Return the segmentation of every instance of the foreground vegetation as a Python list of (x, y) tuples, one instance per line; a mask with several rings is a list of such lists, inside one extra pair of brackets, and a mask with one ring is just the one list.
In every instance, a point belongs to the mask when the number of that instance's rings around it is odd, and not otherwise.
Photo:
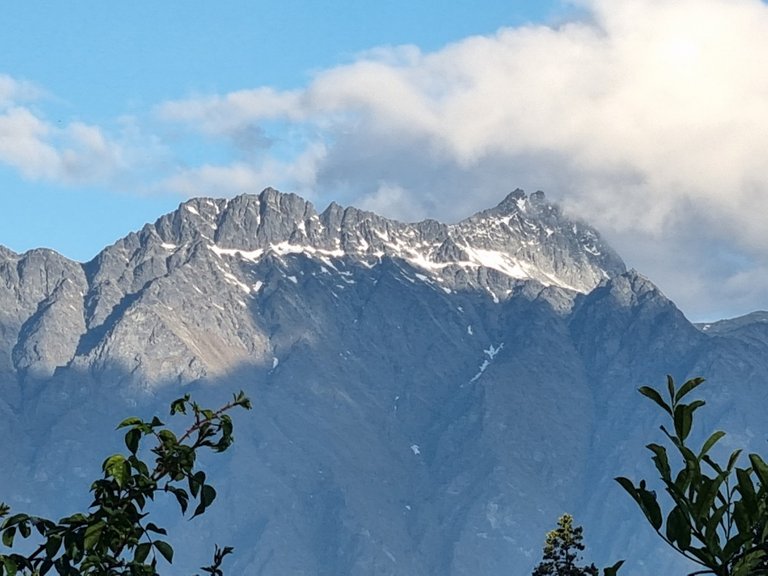
[[(672, 378), (668, 377), (666, 394), (651, 387), (642, 387), (639, 391), (657, 405), (671, 422), (661, 428), (667, 445), (652, 443), (647, 446), (660, 476), (661, 485), (672, 501), (672, 508), (664, 515), (655, 492), (642, 480), (636, 485), (624, 476), (616, 479), (635, 501), (656, 533), (673, 549), (701, 567), (695, 574), (713, 574), (717, 576), (768, 576), (768, 466), (758, 454), (748, 454), (748, 466), (740, 466), (742, 449), (733, 450), (725, 462), (718, 463), (709, 455), (712, 449), (726, 434), (722, 431), (715, 431), (696, 449), (688, 441), (693, 425), (695, 412), (706, 404), (703, 400), (682, 401), (705, 381), (701, 377), (688, 380), (678, 390)], [(676, 455), (677, 467), (673, 468), (669, 451)]]
[[(219, 410), (202, 409), (187, 395), (171, 403), (170, 414), (186, 415), (191, 421), (179, 436), (155, 416), (150, 422), (133, 417), (121, 422), (117, 428), (126, 428), (125, 441), (128, 454), (116, 454), (107, 458), (102, 465), (103, 476), (91, 484), (92, 502), (87, 511), (63, 518), (57, 522), (23, 513), (11, 514), (8, 505), (0, 504), (0, 538), (5, 546), (12, 548), (18, 537), (33, 540), (32, 553), (0, 554), (0, 576), (42, 576), (52, 571), (63, 576), (158, 576), (159, 559), (171, 564), (174, 554), (173, 547), (165, 540), (166, 530), (150, 521), (150, 503), (162, 494), (173, 495), (183, 515), (194, 504), (193, 517), (203, 514), (216, 498), (215, 488), (207, 483), (205, 473), (196, 467), (197, 453), (204, 449), (223, 453), (233, 443), (233, 423), (227, 412), (236, 407), (251, 409), (250, 400), (241, 392)], [(233, 549), (216, 546), (212, 564), (201, 569), (213, 576), (221, 576), (221, 563)], [(155, 458), (151, 465), (142, 459), (142, 442), (148, 439), (155, 444), (149, 449)]]
[[(157, 417), (148, 422), (134, 417), (125, 419), (117, 428), (127, 429), (124, 438), (128, 453), (111, 455), (102, 464), (103, 475), (90, 486), (93, 499), (87, 510), (55, 521), (22, 513), (11, 514), (9, 507), (0, 502), (0, 541), (13, 550), (18, 538), (31, 540), (30, 553), (0, 554), (0, 576), (42, 576), (53, 571), (62, 576), (157, 576), (161, 559), (171, 564), (174, 553), (165, 529), (150, 521), (151, 503), (159, 494), (173, 495), (183, 515), (193, 505), (192, 517), (203, 514), (216, 498), (216, 491), (196, 465), (197, 453), (205, 448), (222, 453), (233, 443), (233, 424), (228, 412), (235, 407), (250, 409), (250, 400), (242, 392), (216, 411), (199, 407), (188, 395), (171, 403), (170, 414), (186, 415), (191, 422), (178, 436)], [(715, 461), (710, 452), (726, 433), (715, 430), (697, 448), (689, 445), (696, 411), (706, 404), (701, 400), (686, 400), (704, 381), (700, 377), (689, 380), (678, 388), (670, 376), (665, 391), (643, 386), (639, 391), (663, 411), (669, 422), (661, 427), (664, 444), (647, 444), (671, 508), (664, 513), (656, 493), (644, 479), (636, 483), (622, 476), (615, 479), (637, 504), (652, 528), (664, 542), (701, 568), (690, 575), (741, 576), (768, 576), (768, 464), (756, 453), (742, 459), (742, 450), (734, 450), (723, 463)], [(581, 565), (582, 528), (574, 525), (572, 516), (565, 514), (559, 519), (557, 528), (547, 534), (541, 563), (534, 569), (533, 576), (598, 576), (599, 570), (593, 565)], [(201, 569), (213, 576), (221, 576), (223, 560), (233, 549), (215, 547), (212, 564)], [(603, 570), (603, 576), (616, 576), (622, 561)], [(147, 450), (154, 456), (151, 465), (142, 459)], [(153, 443), (150, 449), (141, 446), (146, 440)]]
[[(701, 568), (688, 576), (711, 574), (717, 576), (768, 576), (768, 466), (759, 454), (749, 454), (746, 467), (738, 464), (743, 461), (741, 448), (733, 451), (724, 462), (717, 462), (711, 455), (712, 448), (726, 435), (724, 431), (715, 431), (696, 449), (689, 444), (689, 437), (693, 428), (695, 412), (706, 404), (703, 400), (683, 401), (705, 381), (701, 378), (690, 379), (678, 388), (672, 378), (668, 376), (666, 391), (644, 386), (638, 391), (652, 401), (664, 412), (670, 422), (660, 427), (666, 444), (649, 443), (647, 447), (660, 477), (661, 486), (669, 497), (671, 509), (664, 513), (655, 490), (643, 479), (637, 484), (622, 476), (615, 479), (635, 501), (652, 528), (663, 541)], [(577, 566), (577, 554), (585, 548), (581, 543), (581, 527), (572, 527), (572, 518), (566, 514), (559, 520), (558, 529), (548, 534), (542, 563), (534, 570), (533, 576), (597, 576), (595, 565)], [(605, 576), (615, 575), (622, 562), (604, 570)]]

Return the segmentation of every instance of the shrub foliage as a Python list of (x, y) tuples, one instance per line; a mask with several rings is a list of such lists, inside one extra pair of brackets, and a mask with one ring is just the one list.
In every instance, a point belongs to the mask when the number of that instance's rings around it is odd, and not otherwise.
[(637, 484), (623, 476), (615, 479), (635, 501), (653, 528), (663, 540), (678, 552), (701, 567), (695, 574), (713, 574), (717, 576), (768, 576), (768, 466), (758, 454), (748, 454), (748, 466), (740, 465), (742, 450), (734, 450), (725, 462), (717, 463), (709, 452), (726, 434), (722, 431), (714, 431), (697, 449), (690, 445), (689, 436), (692, 430), (694, 413), (706, 403), (702, 400), (684, 401), (704, 380), (700, 377), (689, 380), (677, 388), (672, 378), (668, 376), (666, 394), (651, 387), (639, 388), (640, 393), (655, 403), (665, 414), (669, 421), (661, 430), (666, 440), (665, 445), (653, 443), (647, 445), (659, 474), (663, 488), (669, 496), (672, 508), (665, 514), (655, 493), (643, 479)]
[[(12, 552), (0, 555), (0, 576), (41, 576), (52, 572), (64, 576), (158, 576), (159, 559), (169, 563), (173, 562), (174, 550), (166, 540), (167, 531), (149, 520), (148, 504), (161, 494), (173, 495), (183, 515), (191, 508), (193, 517), (203, 514), (216, 498), (216, 490), (207, 482), (206, 473), (195, 467), (198, 451), (206, 449), (222, 453), (233, 443), (233, 424), (228, 412), (235, 407), (250, 409), (250, 400), (241, 392), (219, 410), (203, 409), (187, 395), (172, 402), (169, 413), (185, 415), (192, 421), (179, 436), (156, 416), (149, 421), (134, 417), (123, 420), (117, 429), (126, 429), (124, 440), (128, 453), (109, 456), (102, 464), (103, 476), (93, 482), (90, 489), (93, 499), (87, 511), (62, 518), (58, 522), (24, 513), (12, 513), (7, 505), (0, 503), (0, 539), (5, 547), (12, 549), (18, 537), (33, 540), (32, 552), (27, 554)], [(232, 548), (216, 546), (212, 564), (202, 569), (213, 576), (220, 576), (223, 558), (232, 552)], [(144, 462), (142, 442), (151, 441), (152, 463)]]

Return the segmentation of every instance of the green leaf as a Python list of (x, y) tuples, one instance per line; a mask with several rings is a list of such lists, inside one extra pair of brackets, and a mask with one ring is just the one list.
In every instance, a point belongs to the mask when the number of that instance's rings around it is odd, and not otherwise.
[(116, 429), (119, 429), (125, 427), (138, 425), (144, 423), (141, 419), (137, 417), (130, 417), (125, 419), (118, 425)]
[(2, 542), (5, 546), (10, 548), (12, 547), (16, 532), (16, 526), (5, 529), (2, 535)]
[(676, 407), (674, 413), (674, 426), (676, 434), (681, 441), (685, 441), (689, 434), (692, 426), (692, 415), (693, 411), (690, 405), (681, 404)]
[(42, 563), (39, 569), (39, 572), (40, 576), (45, 576), (50, 570), (53, 566), (53, 562), (50, 558), (45, 558)]
[(141, 431), (135, 428), (128, 431), (125, 435), (125, 444), (128, 449), (131, 453), (135, 455), (138, 449), (140, 440), (142, 435)]
[(719, 536), (717, 532), (718, 526), (724, 517), (725, 513), (729, 511), (729, 505), (727, 502), (715, 510), (715, 511), (709, 518), (705, 526), (705, 539), (711, 549), (719, 547)]
[(730, 473), (733, 469), (742, 451), (741, 449), (737, 449), (730, 455), (726, 470)]
[(201, 489), (200, 502), (195, 511), (192, 517), (195, 517), (203, 513), (208, 506), (213, 502), (216, 497), (216, 491), (212, 486), (208, 485), (203, 485)]
[(50, 558), (54, 557), (60, 549), (62, 541), (61, 537), (56, 535), (50, 535), (45, 544), (46, 555)]
[(55, 525), (54, 523), (49, 520), (42, 518), (34, 518), (33, 522), (36, 529), (41, 536), (45, 536)]
[(143, 564), (151, 551), (152, 545), (150, 542), (145, 542), (138, 545), (134, 553), (134, 562), (138, 563)]
[(766, 557), (766, 552), (759, 550), (753, 550), (753, 551), (741, 557), (734, 565), (733, 570), (731, 573), (732, 576), (762, 576), (766, 574), (765, 565), (762, 560)]
[(745, 502), (743, 500), (735, 503), (734, 505), (733, 518), (740, 534), (749, 534), (751, 526), (749, 512), (746, 508)]
[(747, 470), (741, 469), (736, 469), (736, 472), (738, 484), (738, 489), (747, 510), (751, 512), (756, 514), (759, 512), (757, 495), (753, 485), (751, 477)]
[(678, 546), (681, 550), (685, 550), (690, 546), (691, 540), (691, 529), (686, 515), (678, 504), (668, 515), (666, 528), (667, 538), (673, 542), (677, 542)]
[(634, 485), (632, 481), (625, 477), (617, 477), (613, 479), (621, 485), (628, 494), (639, 504), (641, 503), (637, 494), (637, 490)]
[(715, 431), (704, 443), (701, 450), (699, 454), (699, 459), (702, 459), (718, 441), (726, 435), (726, 433), (722, 431)]
[(723, 470), (721, 466), (707, 455), (703, 455), (705, 456), (702, 456), (702, 461), (709, 465), (713, 470), (719, 474), (723, 472)]
[(698, 497), (695, 503), (694, 511), (698, 525), (702, 525), (708, 514), (709, 509), (713, 507), (719, 491), (722, 484), (725, 479), (725, 475), (721, 475), (716, 478), (712, 479), (706, 476), (701, 476), (698, 482)]
[(604, 576), (617, 576), (618, 571), (623, 564), (624, 564), (624, 560), (622, 560), (609, 567), (605, 568), (603, 572)]
[(81, 513), (77, 513), (70, 516), (64, 518), (60, 520), (61, 525), (62, 524), (77, 525), (81, 525), (87, 523), (87, 517)]
[(201, 492), (201, 501), (207, 508), (213, 502), (216, 497), (216, 492), (212, 485), (203, 485)]
[(166, 489), (174, 494), (181, 508), (182, 514), (186, 512), (188, 506), (189, 496), (185, 490), (181, 488), (177, 488), (169, 485)]
[(759, 455), (755, 454), (750, 454), (749, 457), (752, 467), (757, 475), (760, 481), (760, 483), (763, 489), (768, 489), (768, 466)]
[(697, 474), (700, 472), (700, 464), (699, 460), (697, 456), (691, 449), (684, 445), (680, 441), (676, 445), (681, 455), (684, 459), (687, 469), (689, 469)]
[(681, 388), (676, 393), (674, 398), (675, 402), (679, 401), (686, 395), (696, 388), (706, 380), (700, 377), (696, 377), (685, 382)]
[(8, 556), (4, 556), (2, 559), (4, 567), (7, 573), (7, 576), (14, 576), (17, 574), (18, 566), (15, 560)]
[(84, 547), (86, 551), (92, 550), (98, 541), (105, 526), (105, 521), (100, 521), (95, 524), (88, 526), (85, 532), (84, 541)]
[(660, 507), (656, 498), (656, 494), (641, 487), (638, 491), (638, 495), (640, 500), (642, 510), (655, 530), (659, 530), (661, 527), (663, 522)]
[(169, 544), (161, 540), (157, 540), (153, 543), (156, 550), (165, 558), (167, 562), (172, 563), (174, 554), (173, 549)]
[(198, 493), (200, 489), (205, 483), (206, 476), (203, 471), (199, 471), (188, 478), (190, 491), (193, 497), (197, 497)]
[(2, 527), (5, 528), (16, 525), (29, 519), (31, 517), (27, 514), (22, 513), (18, 513), (13, 515), (8, 518), (2, 523)]
[(746, 545), (750, 542), (753, 536), (748, 532), (742, 532), (741, 530), (727, 542), (723, 549), (723, 557), (729, 559), (738, 554), (743, 548)]
[(675, 388), (674, 381), (671, 375), (667, 375), (667, 386), (670, 399), (673, 406), (675, 403)]
[(671, 471), (666, 450), (663, 446), (653, 443), (646, 446), (646, 447), (655, 454), (652, 459), (660, 473), (662, 478), (666, 482), (671, 482)]
[(252, 410), (252, 405), (250, 399), (245, 395), (244, 391), (241, 390), (238, 394), (234, 396), (234, 402), (235, 404), (248, 410)]
[(106, 459), (103, 465), (103, 469), (106, 474), (114, 478), (120, 488), (124, 487), (130, 475), (130, 468), (124, 456), (119, 454), (116, 454)]
[(144, 462), (140, 460), (134, 455), (133, 455), (128, 458), (129, 464), (140, 474), (146, 477), (148, 477), (150, 474), (148, 467)]
[(190, 398), (189, 393), (183, 397), (175, 400), (171, 403), (170, 410), (170, 414), (173, 415), (177, 413), (186, 414), (186, 405)]
[(157, 434), (164, 443), (173, 444), (177, 444), (178, 442), (175, 434), (171, 431), (167, 429), (163, 429)]
[(165, 535), (167, 535), (167, 531), (164, 529), (157, 526), (153, 523), (149, 522), (146, 527), (146, 530), (149, 531), (160, 534)]
[(19, 532), (23, 538), (27, 538), (30, 536), (31, 532), (31, 528), (27, 520), (26, 522), (21, 522), (18, 526)]
[(654, 389), (650, 387), (646, 386), (641, 386), (638, 390), (641, 394), (652, 400), (669, 414), (671, 415), (672, 411), (669, 405), (664, 401), (659, 393)]
[(700, 400), (695, 400), (689, 404), (689, 409), (692, 415), (696, 410), (697, 410), (702, 407), (706, 404), (704, 401)]

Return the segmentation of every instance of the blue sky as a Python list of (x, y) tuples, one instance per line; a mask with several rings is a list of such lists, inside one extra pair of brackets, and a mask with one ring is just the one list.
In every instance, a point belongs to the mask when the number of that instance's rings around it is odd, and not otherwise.
[(453, 221), (498, 202), (512, 188), (540, 189), (600, 229), (627, 261), (654, 281), (693, 319), (711, 319), (768, 307), (768, 228), (763, 221), (768, 209), (768, 111), (763, 97), (768, 91), (768, 7), (758, 0), (645, 0), (505, 1), (259, 2), (110, 3), (77, 0), (69, 3), (15, 2), (5, 5), (0, 51), (0, 243), (18, 252), (43, 245), (80, 261), (195, 195), (227, 196), (271, 186), (305, 195), (322, 209), (331, 199), (407, 220), (429, 217)]

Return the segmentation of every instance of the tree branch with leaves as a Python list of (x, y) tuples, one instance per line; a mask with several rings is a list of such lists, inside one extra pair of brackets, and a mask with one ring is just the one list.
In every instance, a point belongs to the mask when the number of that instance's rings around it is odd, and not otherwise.
[[(671, 429), (662, 424), (661, 429), (667, 441), (667, 446), (653, 443), (647, 445), (665, 490), (674, 504), (665, 519), (655, 491), (649, 489), (645, 479), (636, 484), (624, 477), (615, 478), (635, 501), (657, 534), (675, 550), (702, 568), (689, 575), (712, 574), (719, 576), (768, 576), (768, 466), (758, 454), (748, 454), (749, 466), (738, 467), (742, 450), (733, 451), (725, 463), (718, 463), (710, 455), (710, 451), (726, 434), (722, 431), (714, 431), (697, 450), (688, 444), (695, 412), (706, 404), (703, 400), (682, 401), (705, 381), (701, 377), (688, 380), (678, 390), (672, 378), (667, 377), (667, 399), (660, 391), (646, 386), (639, 389), (640, 393), (655, 403), (671, 421)], [(676, 453), (679, 469), (674, 472), (668, 448)]]
[[(93, 499), (87, 511), (62, 518), (58, 522), (22, 513), (11, 514), (9, 506), (0, 503), (0, 540), (4, 546), (12, 549), (17, 537), (36, 539), (37, 547), (29, 554), (14, 553), (0, 554), (0, 576), (42, 576), (53, 571), (61, 576), (158, 576), (158, 561), (161, 556), (168, 563), (173, 562), (174, 550), (164, 538), (168, 532), (149, 520), (148, 504), (161, 494), (172, 494), (184, 515), (191, 503), (195, 504), (192, 518), (204, 513), (216, 497), (216, 490), (207, 482), (206, 473), (196, 468), (197, 453), (203, 449), (224, 453), (233, 443), (233, 424), (228, 412), (236, 407), (250, 409), (250, 400), (241, 391), (228, 403), (217, 410), (202, 408), (187, 395), (172, 402), (170, 413), (191, 416), (192, 422), (179, 437), (156, 416), (149, 421), (134, 417), (123, 420), (117, 429), (127, 429), (124, 439), (128, 454), (115, 454), (107, 458), (102, 465), (103, 477), (93, 482), (90, 489)], [(233, 548), (216, 546), (212, 564), (201, 569), (213, 576), (222, 576), (221, 564)], [(140, 457), (142, 442), (155, 441), (150, 450), (154, 457), (151, 466)]]

